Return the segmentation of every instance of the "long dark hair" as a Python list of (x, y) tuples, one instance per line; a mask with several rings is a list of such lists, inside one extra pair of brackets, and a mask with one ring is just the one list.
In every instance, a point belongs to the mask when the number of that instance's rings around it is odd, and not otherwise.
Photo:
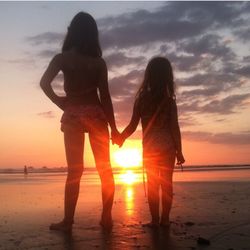
[(73, 48), (74, 48), (79, 52), (82, 54), (89, 56), (96, 57), (101, 57), (102, 53), (99, 42), (97, 25), (94, 19), (90, 14), (83, 12), (79, 12), (79, 13), (75, 15), (71, 22), (66, 36), (62, 47), (62, 52), (68, 51)]
[[(172, 66), (168, 59), (164, 57), (155, 57), (150, 60), (146, 68), (143, 81), (141, 86), (138, 91), (136, 96), (136, 100), (141, 102), (144, 107), (144, 104), (144, 97), (148, 97), (150, 97), (150, 106), (154, 109), (161, 103), (163, 99), (167, 97), (175, 100), (175, 87)], [(149, 101), (148, 98), (145, 98), (148, 100), (145, 100), (147, 102)]]

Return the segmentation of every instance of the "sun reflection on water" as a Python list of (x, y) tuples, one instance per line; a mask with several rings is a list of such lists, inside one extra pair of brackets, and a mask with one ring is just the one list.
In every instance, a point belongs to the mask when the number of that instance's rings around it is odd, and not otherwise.
[(142, 173), (138, 172), (136, 172), (133, 170), (123, 170), (119, 172), (121, 173), (116, 174), (115, 178), (117, 182), (117, 183), (127, 185), (125, 186), (130, 186), (136, 183), (138, 183), (142, 181)]
[(126, 194), (125, 198), (126, 204), (126, 210), (128, 215), (132, 215), (133, 214), (134, 206), (134, 191), (132, 187), (130, 186), (129, 185), (126, 189)]
[(122, 176), (122, 181), (127, 184), (132, 184), (136, 181), (136, 177), (135, 173), (134, 173), (130, 170), (127, 171), (123, 174), (122, 174), (121, 178)]

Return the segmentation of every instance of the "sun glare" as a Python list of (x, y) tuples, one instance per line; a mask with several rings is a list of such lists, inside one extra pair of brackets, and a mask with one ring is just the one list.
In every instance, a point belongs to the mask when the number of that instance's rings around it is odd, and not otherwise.
[(137, 167), (141, 165), (142, 161), (142, 159), (140, 151), (137, 149), (120, 149), (115, 152), (114, 153), (114, 160), (116, 164), (122, 167)]
[(129, 185), (135, 183), (137, 181), (137, 177), (135, 173), (134, 174), (132, 170), (129, 170), (127, 171), (121, 175), (121, 178), (122, 182)]
[(125, 198), (126, 204), (126, 211), (128, 215), (132, 215), (134, 210), (133, 207), (134, 209), (134, 193), (133, 188), (129, 186), (129, 187), (126, 188), (126, 194)]

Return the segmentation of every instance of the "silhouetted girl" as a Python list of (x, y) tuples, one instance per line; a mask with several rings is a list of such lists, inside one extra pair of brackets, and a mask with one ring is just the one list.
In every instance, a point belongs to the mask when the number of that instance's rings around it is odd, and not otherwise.
[[(113, 202), (114, 192), (114, 181), (110, 163), (109, 148), (109, 138), (108, 123), (110, 126), (113, 139), (118, 135), (114, 119), (113, 108), (108, 87), (107, 72), (106, 64), (102, 57), (102, 52), (99, 44), (98, 31), (96, 23), (92, 16), (86, 13), (80, 12), (73, 19), (70, 25), (62, 47), (62, 53), (58, 54), (53, 58), (41, 79), (40, 86), (49, 98), (53, 102), (64, 111), (61, 121), (61, 129), (64, 133), (64, 139), (68, 171), (65, 189), (64, 219), (60, 222), (51, 225), (49, 229), (66, 231), (71, 230), (73, 222), (75, 209), (78, 197), (80, 180), (83, 170), (84, 132), (89, 133), (90, 142), (94, 156), (97, 169), (99, 173), (102, 185), (102, 192), (103, 210), (101, 220), (101, 225), (109, 228), (112, 224), (111, 210)], [(61, 70), (64, 76), (64, 89), (66, 93), (66, 97), (57, 96), (51, 86), (51, 82)]]
[[(178, 123), (177, 108), (175, 98), (173, 75), (171, 64), (165, 57), (156, 57), (149, 62), (146, 69), (143, 82), (137, 94), (133, 110), (133, 114), (129, 124), (122, 133), (121, 137), (121, 143), (135, 131), (140, 120), (141, 120), (143, 132), (143, 163), (147, 173), (148, 191), (148, 199), (152, 220), (148, 225), (151, 226), (158, 226), (159, 222), (163, 226), (169, 226), (169, 215), (172, 203), (173, 191), (172, 182), (172, 178), (175, 161), (175, 157), (177, 157), (177, 165), (185, 162), (182, 152), (180, 129)], [(161, 196), (162, 206), (161, 219), (159, 212), (159, 206), (160, 200), (159, 193), (161, 187)]]

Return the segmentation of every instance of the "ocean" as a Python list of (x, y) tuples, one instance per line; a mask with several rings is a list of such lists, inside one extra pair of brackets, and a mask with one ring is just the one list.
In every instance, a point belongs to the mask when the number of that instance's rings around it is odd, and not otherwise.
[[(189, 166), (184, 166), (182, 171), (180, 167), (176, 167), (174, 171), (173, 180), (175, 182), (210, 182), (231, 181), (250, 181), (250, 165), (231, 165)], [(42, 182), (43, 180), (55, 182), (60, 181), (66, 178), (67, 172), (67, 168), (36, 168), (28, 169), (28, 174), (24, 174), (23, 169), (11, 168), (13, 169), (0, 169), (0, 184), (5, 183), (5, 184), (10, 183), (16, 182), (25, 183), (32, 181)], [(113, 168), (114, 175), (116, 184), (124, 184), (131, 185), (143, 182), (143, 174), (141, 168), (135, 167), (137, 168)], [(81, 181), (90, 184), (99, 184), (100, 180), (97, 172), (95, 168), (86, 168), (83, 174)]]

